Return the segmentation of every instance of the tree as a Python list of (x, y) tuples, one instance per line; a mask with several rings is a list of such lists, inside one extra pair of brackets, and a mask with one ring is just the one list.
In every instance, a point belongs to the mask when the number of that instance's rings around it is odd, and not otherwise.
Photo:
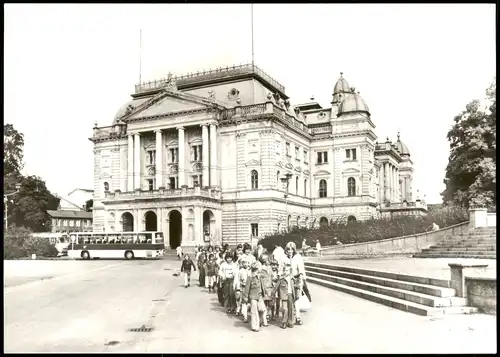
[(86, 212), (92, 212), (93, 208), (93, 199), (88, 199), (90, 200), (87, 200), (85, 204), (85, 208)]
[(16, 226), (28, 228), (35, 232), (49, 231), (51, 227), (51, 221), (49, 216), (46, 211), (49, 210), (56, 210), (59, 204), (59, 198), (56, 198), (47, 188), (44, 181), (40, 178), (36, 176), (29, 176), (21, 178), (21, 187), (18, 194), (7, 203), (9, 212), (8, 217), (9, 222), (14, 223)]
[(496, 78), (486, 92), (488, 105), (482, 109), (479, 101), (475, 100), (468, 104), (465, 110), (454, 118), (455, 123), (448, 133), (447, 137), (450, 143), (450, 153), (444, 181), (446, 187), (442, 194), (444, 204), (456, 204), (462, 207), (479, 206), (494, 208), (496, 204)]
[(12, 174), (19, 174), (23, 166), (23, 157), (24, 139), (24, 135), (20, 133), (14, 128), (12, 124), (4, 124), (4, 176)]

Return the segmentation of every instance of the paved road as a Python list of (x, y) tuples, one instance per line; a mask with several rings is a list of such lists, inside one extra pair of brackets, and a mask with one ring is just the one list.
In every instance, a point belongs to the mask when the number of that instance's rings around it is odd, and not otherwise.
[[(4, 328), (5, 352), (153, 352), (176, 353), (182, 352), (271, 353), (496, 353), (496, 315), (451, 316), (441, 319), (430, 319), (399, 311), (343, 293), (312, 285), (313, 308), (303, 316), (304, 325), (285, 330), (272, 325), (256, 333), (249, 330), (249, 326), (234, 316), (227, 316), (218, 304), (215, 296), (196, 286), (186, 289), (182, 285), (182, 277), (173, 277), (173, 272), (180, 267), (178, 261), (79, 261), (81, 272), (72, 271), (44, 281), (13, 284), (5, 289)], [(155, 331), (148, 333), (127, 332), (127, 328), (136, 328), (144, 325), (154, 327)], [(65, 271), (65, 264), (76, 263), (55, 261), (42, 264), (61, 267), (52, 271)]]

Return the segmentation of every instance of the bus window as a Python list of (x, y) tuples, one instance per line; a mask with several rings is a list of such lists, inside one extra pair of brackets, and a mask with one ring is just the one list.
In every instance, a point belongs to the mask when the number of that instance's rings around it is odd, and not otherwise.
[(156, 233), (155, 236), (155, 243), (164, 243), (163, 238), (163, 234), (161, 233)]
[(103, 236), (102, 239), (101, 243), (103, 244), (107, 244), (108, 242), (108, 238), (110, 237)]
[(139, 243), (145, 243), (146, 241), (146, 236), (144, 234), (140, 234), (139, 237)]

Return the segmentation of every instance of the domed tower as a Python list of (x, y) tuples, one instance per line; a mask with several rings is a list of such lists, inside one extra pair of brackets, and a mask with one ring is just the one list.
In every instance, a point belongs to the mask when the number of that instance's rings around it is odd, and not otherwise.
[(410, 152), (407, 146), (401, 141), (399, 131), (397, 135), (397, 140), (395, 144), (396, 149), (399, 153), (401, 157), (402, 161), (399, 167), (399, 180), (401, 196), (401, 201), (413, 202), (413, 190), (412, 186), (413, 174), (413, 163), (410, 157)]
[(343, 72), (340, 72), (340, 76), (336, 84), (335, 85), (334, 90), (332, 95), (333, 97), (331, 104), (334, 105), (338, 105), (344, 98), (346, 93), (350, 93), (352, 91), (351, 90), (348, 83), (344, 77), (343, 76)]
[[(358, 92), (357, 94), (354, 88), (347, 88), (347, 82), (342, 76), (336, 84), (332, 107), (337, 107), (337, 117), (331, 120), (334, 145), (335, 176), (340, 178), (340, 189), (337, 194), (344, 197), (349, 196), (369, 197), (367, 201), (360, 202), (359, 210), (364, 210), (361, 205), (370, 201), (371, 205), (367, 208), (370, 214), (376, 214), (375, 210), (370, 211), (376, 201), (376, 172), (374, 156), (375, 142), (377, 137), (374, 131), (375, 127), (371, 120), (368, 106)], [(333, 104), (340, 99), (338, 105)]]

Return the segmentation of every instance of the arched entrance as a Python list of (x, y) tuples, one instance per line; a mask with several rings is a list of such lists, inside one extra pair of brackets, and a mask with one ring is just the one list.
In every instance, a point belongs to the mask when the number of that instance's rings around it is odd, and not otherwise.
[(145, 231), (157, 231), (157, 214), (152, 211), (147, 211), (145, 215)]
[(181, 245), (182, 241), (182, 216), (180, 212), (176, 210), (172, 210), (169, 215), (169, 244), (172, 250)]
[(350, 223), (356, 223), (356, 221), (357, 221), (355, 216), (351, 215), (349, 217), (348, 215), (347, 222)]
[(319, 223), (320, 227), (323, 228), (328, 227), (328, 219), (325, 217), (321, 217)]
[(204, 241), (209, 242), (210, 242), (215, 233), (215, 217), (212, 211), (208, 210), (207, 210), (203, 212), (203, 237)]
[(122, 223), (122, 231), (125, 232), (132, 232), (134, 229), (134, 218), (132, 214), (128, 212), (124, 212), (121, 217)]

